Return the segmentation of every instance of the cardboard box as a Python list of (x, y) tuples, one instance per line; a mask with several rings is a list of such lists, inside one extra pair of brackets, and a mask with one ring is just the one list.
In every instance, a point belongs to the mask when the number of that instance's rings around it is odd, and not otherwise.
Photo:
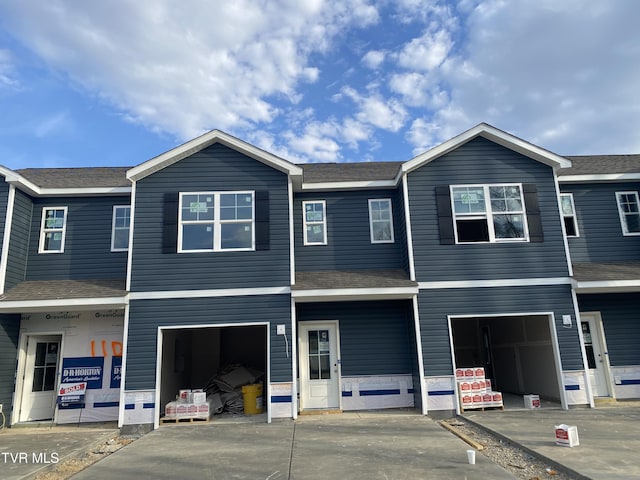
[(474, 378), (477, 379), (484, 379), (485, 377), (485, 371), (484, 367), (475, 367), (474, 370)]
[(461, 393), (471, 393), (472, 389), (472, 383), (470, 382), (460, 382), (459, 385), (459, 389)]
[(465, 376), (464, 371), (465, 370), (461, 368), (457, 368), (455, 371), (455, 374), (456, 380), (464, 380)]
[(165, 418), (172, 419), (176, 418), (176, 409), (177, 407), (176, 402), (169, 402), (165, 407)]
[(564, 424), (559, 425), (555, 426), (555, 432), (556, 444), (562, 446), (573, 447), (579, 445), (579, 440), (578, 435), (577, 426), (571, 426)]
[(524, 395), (524, 402), (525, 408), (532, 409), (542, 408), (541, 407), (539, 395), (534, 395), (530, 394), (532, 395)]
[(178, 400), (182, 402), (188, 402), (189, 400), (189, 393), (191, 393), (191, 390), (189, 389), (183, 389), (179, 390)]

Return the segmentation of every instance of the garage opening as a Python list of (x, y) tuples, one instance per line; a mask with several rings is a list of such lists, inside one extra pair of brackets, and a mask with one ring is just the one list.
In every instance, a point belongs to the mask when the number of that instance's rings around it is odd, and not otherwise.
[[(266, 421), (266, 397), (268, 354), (267, 341), (267, 325), (244, 325), (240, 326), (227, 326), (162, 329), (162, 350), (160, 370), (160, 423), (179, 423), (205, 421), (215, 417), (236, 418), (250, 417), (258, 421)], [(256, 398), (250, 406), (245, 407), (244, 396)]]
[(460, 368), (484, 367), (485, 378), (490, 379), (491, 389), (502, 393), (505, 409), (525, 408), (525, 395), (539, 395), (541, 407), (559, 407), (561, 402), (558, 360), (551, 330), (549, 315), (530, 315), (528, 316), (506, 316), (451, 318), (451, 325), (455, 367)]

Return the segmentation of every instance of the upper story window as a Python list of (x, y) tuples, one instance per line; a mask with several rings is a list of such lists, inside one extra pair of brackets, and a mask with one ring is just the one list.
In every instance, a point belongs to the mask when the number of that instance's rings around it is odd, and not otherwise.
[(113, 206), (112, 231), (111, 251), (128, 251), (129, 241), (130, 223), (131, 207), (128, 205), (124, 206)]
[(304, 245), (326, 245), (327, 243), (326, 205), (326, 201), (304, 201), (303, 204), (304, 241)]
[(209, 192), (181, 193), (179, 203), (179, 219), (178, 252), (236, 251), (255, 249), (254, 206), (254, 191), (239, 191), (237, 192)]
[(520, 184), (501, 184), (499, 185), (475, 185), (451, 186), (451, 194), (455, 227), (456, 243), (495, 242), (528, 241), (528, 235), (522, 188)]
[(577, 237), (579, 236), (573, 196), (571, 193), (562, 193), (560, 195), (562, 214), (565, 227), (565, 230), (567, 237)]
[(391, 201), (390, 199), (368, 199), (369, 209), (370, 233), (372, 243), (394, 243), (394, 236)]
[(640, 205), (638, 193), (637, 191), (629, 191), (625, 192), (616, 192), (616, 196), (619, 214), (623, 232), (624, 235), (640, 235)]
[(68, 207), (44, 207), (42, 211), (41, 231), (39, 245), (39, 253), (63, 253), (66, 229), (66, 224)]

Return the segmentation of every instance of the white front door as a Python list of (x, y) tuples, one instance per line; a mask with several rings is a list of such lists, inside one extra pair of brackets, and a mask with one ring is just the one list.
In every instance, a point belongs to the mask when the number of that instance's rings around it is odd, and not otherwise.
[(597, 315), (591, 314), (581, 314), (581, 322), (584, 344), (587, 358), (588, 368), (588, 375), (594, 397), (605, 397), (610, 396), (610, 391), (607, 376), (608, 363), (606, 347), (601, 319)]
[(337, 322), (317, 322), (311, 323), (304, 322), (299, 324), (300, 368), (301, 409), (336, 409), (340, 407), (340, 376), (338, 330)]
[(53, 418), (57, 388), (57, 377), (60, 353), (61, 336), (28, 336), (27, 341), (27, 350), (22, 391), (22, 399), (19, 418), (23, 421), (47, 420)]

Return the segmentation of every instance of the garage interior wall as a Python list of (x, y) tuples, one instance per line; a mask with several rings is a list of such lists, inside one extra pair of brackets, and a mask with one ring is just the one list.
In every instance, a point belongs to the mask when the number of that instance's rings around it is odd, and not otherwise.
[[(537, 394), (551, 400), (559, 401), (560, 395), (548, 316), (526, 316), (506, 317), (486, 317), (454, 319), (452, 323), (456, 364), (458, 368), (463, 367), (484, 366), (487, 370), (487, 375), (494, 381), (494, 389), (507, 393), (520, 394)], [(488, 331), (489, 347), (488, 351), (484, 344), (484, 331)]]

